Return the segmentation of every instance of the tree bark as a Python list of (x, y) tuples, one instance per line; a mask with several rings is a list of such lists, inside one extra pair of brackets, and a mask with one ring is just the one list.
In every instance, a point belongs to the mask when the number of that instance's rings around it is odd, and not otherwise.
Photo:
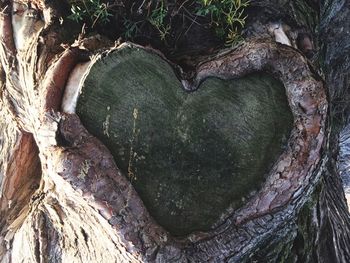
[[(114, 47), (95, 36), (72, 42), (76, 36), (67, 36), (67, 30), (58, 23), (63, 11), (58, 1), (31, 3), (38, 8), (23, 11), (42, 12), (43, 22), (36, 16), (19, 15), (15, 9), (24, 7), (11, 2), (1, 2), (3, 10), (0, 16), (1, 43), (0, 50), (1, 71), (0, 130), (0, 262), (350, 262), (349, 241), (349, 214), (337, 166), (339, 132), (348, 122), (347, 88), (349, 58), (346, 33), (350, 25), (346, 23), (350, 7), (344, 0), (324, 2), (320, 7), (320, 51), (310, 62), (299, 49), (275, 42), (275, 38), (251, 29), (258, 24), (267, 27), (268, 18), (276, 16), (298, 28), (308, 29), (311, 36), (318, 37), (314, 30), (319, 22), (314, 6), (318, 6), (317, 1), (251, 1), (252, 9), (259, 12), (248, 24), (245, 42), (231, 49), (223, 51), (202, 61), (191, 74), (185, 73), (158, 51), (129, 43)], [(89, 132), (74, 111), (62, 110), (62, 99), (70, 78), (81, 80), (79, 68), (87, 62), (92, 66), (103, 58), (116, 54), (125, 47), (134, 48), (158, 57), (173, 68), (185, 90), (194, 92), (203, 81), (212, 77), (228, 80), (259, 72), (269, 73), (283, 83), (294, 122), (287, 147), (270, 170), (266, 179), (255, 195), (238, 208), (226, 210), (217, 222), (205, 231), (198, 231), (178, 237), (171, 234), (154, 220), (128, 178), (117, 166), (111, 150)]]

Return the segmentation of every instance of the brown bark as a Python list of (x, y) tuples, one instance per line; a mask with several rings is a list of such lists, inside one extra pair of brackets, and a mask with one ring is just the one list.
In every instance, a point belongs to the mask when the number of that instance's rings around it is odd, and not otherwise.
[[(253, 72), (267, 72), (281, 80), (285, 87), (295, 124), (286, 150), (271, 170), (265, 184), (259, 192), (238, 211), (227, 211), (226, 216), (210, 231), (203, 233), (194, 233), (181, 239), (174, 238), (152, 219), (131, 184), (119, 170), (107, 148), (84, 128), (77, 115), (59, 112), (64, 87), (70, 73), (76, 64), (87, 60), (87, 55), (102, 53), (98, 49), (88, 52), (80, 45), (73, 47), (60, 48), (60, 34), (53, 15), (46, 23), (46, 27), (26, 38), (27, 48), (23, 50), (15, 50), (10, 13), (0, 14), (1, 41), (0, 56), (5, 77), (1, 100), (1, 115), (7, 118), (0, 127), (3, 138), (0, 158), (2, 178), (0, 193), (0, 262), (239, 262), (246, 261), (260, 249), (277, 245), (284, 238), (284, 244), (293, 244), (298, 226), (296, 219), (319, 186), (321, 190), (319, 203), (325, 207), (313, 208), (317, 215), (315, 220), (326, 219), (327, 223), (321, 220), (316, 239), (322, 241), (322, 228), (326, 229), (331, 219), (339, 221), (340, 216), (331, 211), (342, 211), (344, 221), (349, 219), (343, 207), (332, 209), (333, 190), (324, 190), (320, 184), (321, 174), (327, 171), (329, 156), (323, 153), (328, 152), (327, 107), (326, 92), (324, 83), (304, 56), (295, 49), (274, 42), (269, 39), (252, 39), (228, 52), (222, 53), (198, 66), (194, 79), (182, 81), (186, 89), (194, 89), (206, 78), (214, 76), (225, 79), (237, 78)], [(322, 183), (337, 184), (329, 175)], [(343, 256), (337, 256), (338, 262), (346, 262), (345, 252)]]

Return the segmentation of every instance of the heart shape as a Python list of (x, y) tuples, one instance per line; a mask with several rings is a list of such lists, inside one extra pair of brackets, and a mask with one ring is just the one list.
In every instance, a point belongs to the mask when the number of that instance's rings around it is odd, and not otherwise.
[(85, 81), (77, 106), (77, 113), (88, 130), (102, 141), (111, 151), (119, 168), (131, 181), (152, 216), (163, 226), (175, 236), (184, 235), (193, 231), (209, 229), (228, 207), (236, 209), (258, 190), (271, 166), (283, 150), (293, 125), (293, 118), (289, 108), (283, 85), (268, 75), (256, 74), (241, 79), (229, 81), (210, 79), (204, 82), (198, 90), (190, 93), (183, 90), (180, 83), (169, 64), (158, 55), (148, 51), (130, 46), (125, 46), (105, 55), (93, 64)]

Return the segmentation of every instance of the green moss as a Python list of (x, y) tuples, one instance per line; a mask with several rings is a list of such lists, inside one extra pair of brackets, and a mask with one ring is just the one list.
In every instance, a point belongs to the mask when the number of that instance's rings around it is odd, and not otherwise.
[(152, 215), (158, 222), (175, 235), (182, 235), (192, 231), (208, 229), (228, 206), (239, 207), (242, 203), (242, 199), (258, 189), (265, 178), (264, 176), (281, 152), (292, 126), (292, 116), (288, 108), (283, 84), (268, 76), (259, 74), (232, 81), (225, 81), (217, 79), (208, 79), (196, 92), (188, 93), (183, 90), (170, 66), (159, 57), (138, 49), (124, 48), (107, 56), (95, 64), (86, 80), (82, 95), (79, 100), (77, 112), (87, 129), (103, 141), (111, 151), (119, 168), (129, 178)]

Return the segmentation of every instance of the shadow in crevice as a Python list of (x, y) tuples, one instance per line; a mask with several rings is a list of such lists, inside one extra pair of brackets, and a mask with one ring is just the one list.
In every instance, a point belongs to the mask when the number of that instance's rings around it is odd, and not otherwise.
[[(32, 134), (27, 133), (18, 134), (15, 139), (6, 144), (7, 137), (1, 134), (3, 140), (1, 142), (2, 146), (7, 145), (6, 149), (2, 148), (2, 151), (8, 150), (2, 153), (2, 157), (7, 156), (3, 160), (3, 166), (1, 170), (1, 174), (0, 211), (0, 233), (3, 234), (14, 221), (24, 215), (29, 209), (29, 204), (32, 197), (35, 192), (39, 187), (42, 173), (41, 169), (41, 165), (39, 157), (39, 150), (34, 139)], [(19, 225), (17, 221), (15, 225)]]

